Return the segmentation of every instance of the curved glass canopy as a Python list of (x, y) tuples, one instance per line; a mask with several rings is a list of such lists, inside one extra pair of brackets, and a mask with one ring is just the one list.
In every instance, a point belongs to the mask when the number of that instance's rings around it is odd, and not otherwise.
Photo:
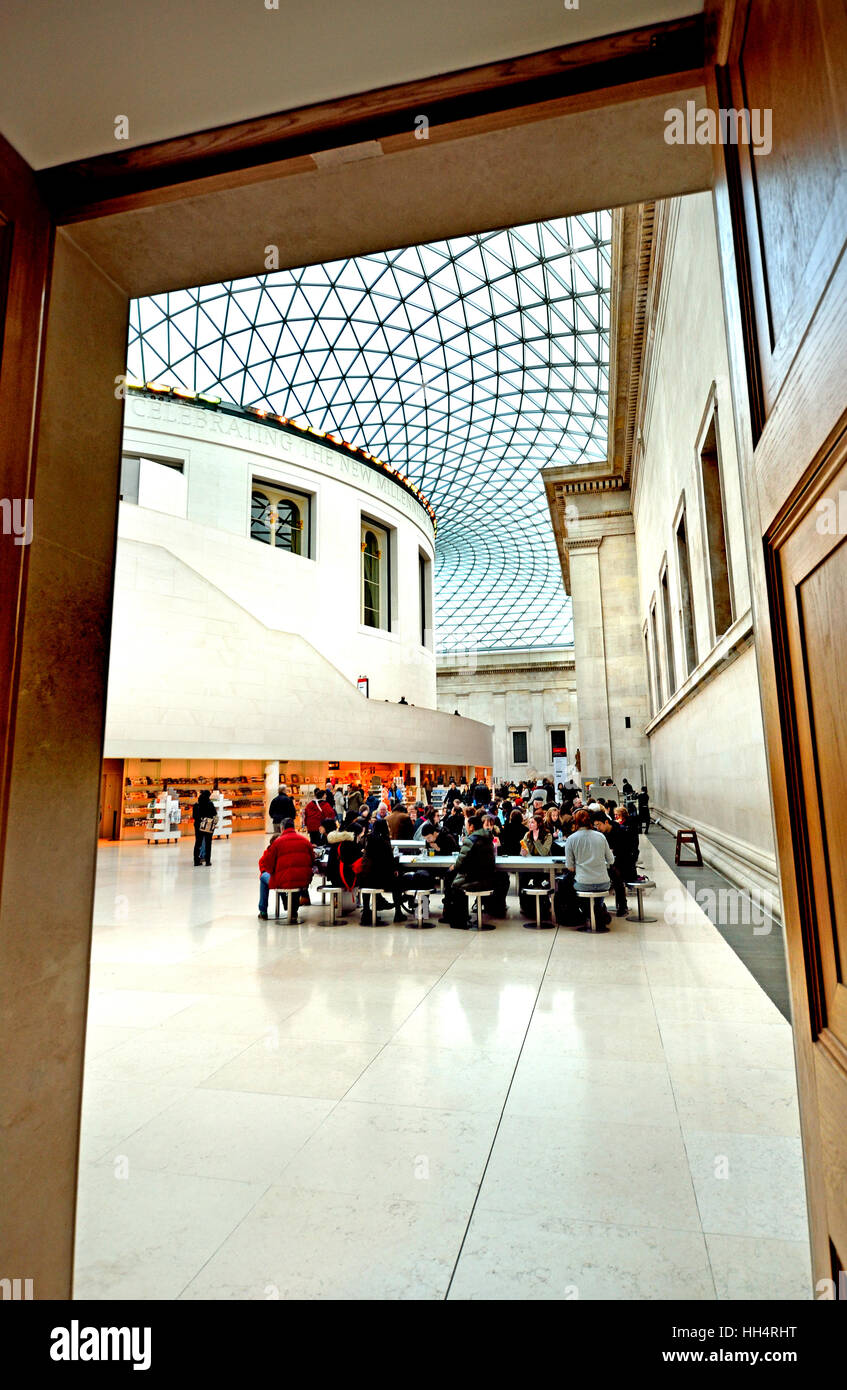
[(132, 303), (127, 370), (136, 380), (176, 385), (275, 413), (363, 448), (407, 474), (432, 502), (438, 519), (435, 588), (436, 635), (439, 650), (485, 650), (564, 645), (572, 640), (571, 621), (539, 469), (600, 459), (606, 456), (611, 213), (599, 212), (155, 296)]

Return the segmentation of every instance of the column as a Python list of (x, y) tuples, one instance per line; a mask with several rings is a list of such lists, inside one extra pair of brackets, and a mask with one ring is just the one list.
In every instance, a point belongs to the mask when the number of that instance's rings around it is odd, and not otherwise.
[(264, 773), (265, 784), (264, 789), (264, 809), (266, 828), (266, 833), (273, 834), (273, 828), (269, 813), (269, 806), (271, 801), (278, 793), (280, 782), (279, 761), (271, 761), (265, 764)]

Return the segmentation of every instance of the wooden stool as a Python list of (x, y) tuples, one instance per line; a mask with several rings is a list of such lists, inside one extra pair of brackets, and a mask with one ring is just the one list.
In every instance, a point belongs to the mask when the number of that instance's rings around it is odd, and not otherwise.
[(652, 918), (646, 918), (643, 913), (643, 895), (646, 889), (655, 889), (655, 883), (649, 880), (632, 882), (625, 884), (627, 891), (636, 893), (638, 905), (637, 914), (629, 913), (627, 919), (631, 921), (650, 922), (654, 922), (658, 919)]
[(536, 919), (535, 923), (529, 922), (524, 922), (524, 927), (532, 929), (539, 929), (552, 928), (553, 922), (542, 922), (541, 917), (541, 905), (543, 897), (549, 899), (552, 891), (548, 888), (529, 888), (525, 890), (526, 895), (536, 897)]
[[(696, 830), (692, 829), (678, 830), (676, 837), (675, 864), (685, 866), (703, 866), (703, 862)], [(695, 859), (682, 860), (680, 857), (683, 846), (692, 847), (697, 855)]]
[(425, 929), (434, 927), (435, 923), (430, 920), (430, 900), (431, 889), (416, 889), (414, 893), (416, 901), (416, 907), (414, 920), (408, 922), (407, 927), (415, 929)]
[(329, 901), (330, 911), (330, 925), (335, 926), (338, 920), (338, 910), (342, 907), (344, 890), (340, 887), (334, 887), (327, 884), (323, 884), (318, 886), (317, 890), (325, 905)]
[(595, 924), (593, 910), (593, 904), (596, 899), (604, 900), (610, 890), (609, 889), (598, 891), (586, 891), (576, 888), (575, 890), (577, 897), (589, 900), (589, 918), (587, 927), (582, 928), (579, 930), (604, 931), (609, 931), (608, 927), (598, 929)]

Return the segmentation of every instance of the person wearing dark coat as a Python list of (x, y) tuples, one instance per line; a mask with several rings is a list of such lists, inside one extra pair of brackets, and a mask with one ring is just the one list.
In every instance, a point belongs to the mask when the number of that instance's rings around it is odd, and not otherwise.
[[(414, 892), (421, 889), (431, 892), (435, 891), (437, 887), (436, 875), (433, 871), (423, 867), (401, 873), (401, 887), (406, 898), (404, 905), (407, 911), (414, 912), (415, 908)], [(432, 850), (439, 855), (452, 855), (458, 852), (458, 843), (454, 837), (431, 822), (425, 822), (422, 828), (421, 853)], [(447, 907), (447, 895), (445, 894), (445, 912)]]
[[(383, 889), (392, 896), (394, 907), (394, 922), (406, 921), (402, 908), (402, 892), (397, 865), (391, 845), (391, 838), (385, 818), (374, 821), (365, 843), (362, 868), (358, 886)], [(360, 924), (368, 926), (373, 926), (370, 906), (367, 900), (360, 917)], [(388, 909), (389, 903), (384, 899), (376, 898), (377, 911)]]
[(280, 833), (283, 820), (288, 819), (296, 820), (296, 809), (293, 799), (288, 795), (284, 786), (280, 786), (278, 795), (271, 800), (268, 813), (271, 820), (276, 834)]
[[(489, 909), (495, 915), (505, 915), (509, 876), (507, 872), (497, 871), (494, 844), (490, 833), (484, 829), (482, 815), (470, 817), (470, 833), (461, 845), (454, 870), (449, 882), (449, 895), (450, 905), (448, 913), (451, 927), (465, 930), (470, 928), (467, 892), (483, 890), (489, 893)], [(483, 930), (494, 930), (494, 924), (484, 924)]]
[(645, 834), (649, 834), (650, 817), (649, 798), (647, 787), (643, 786), (637, 797), (638, 813), (640, 828)]
[(204, 789), (200, 792), (192, 810), (195, 833), (194, 858), (194, 866), (211, 865), (211, 853), (214, 830), (208, 831), (200, 830), (201, 822), (211, 820), (217, 822), (217, 809), (211, 798), (210, 792)]
[(500, 854), (507, 856), (515, 856), (520, 854), (521, 842), (526, 831), (523, 817), (520, 811), (516, 809), (511, 811), (509, 818), (502, 827), (500, 838)]
[(616, 916), (626, 916), (628, 911), (625, 883), (634, 881), (635, 864), (632, 858), (632, 841), (630, 836), (621, 824), (614, 822), (607, 812), (594, 812), (593, 816), (595, 829), (600, 830), (605, 836), (614, 857), (613, 863), (609, 868), (609, 875), (616, 899)]
[[(314, 852), (309, 840), (295, 830), (293, 819), (284, 820), (281, 834), (273, 840), (259, 860), (260, 881), (259, 917), (266, 921), (269, 894), (270, 890), (287, 889), (306, 889), (313, 873)], [(292, 902), (290, 922), (298, 922), (299, 893)]]

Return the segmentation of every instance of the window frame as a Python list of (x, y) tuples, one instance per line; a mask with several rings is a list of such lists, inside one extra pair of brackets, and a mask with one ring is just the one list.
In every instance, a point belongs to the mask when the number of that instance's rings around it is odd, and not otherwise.
[[(267, 545), (269, 550), (289, 554), (302, 559), (312, 559), (312, 511), (313, 495), (279, 480), (272, 480), (251, 472), (248, 502), (248, 538), (258, 543)], [(301, 515), (298, 529), (301, 547), (299, 551), (277, 543), (276, 538), (278, 532), (274, 523), (273, 542), (263, 540), (253, 534), (253, 501), (255, 494), (266, 490), (273, 495), (268, 499), (271, 507), (283, 500), (299, 508)]]
[[(525, 728), (519, 729), (515, 728), (510, 730), (510, 734), (512, 745), (512, 757), (511, 761), (514, 766), (529, 766), (529, 730)], [(516, 756), (515, 739), (519, 736), (524, 739), (524, 748), (525, 756), (522, 760)]]
[(665, 660), (665, 674), (669, 700), (673, 698), (679, 686), (677, 679), (676, 656), (673, 634), (673, 618), (671, 604), (671, 594), (668, 556), (666, 551), (659, 566), (658, 591), (661, 605), (663, 641)]
[[(359, 607), (359, 620), (361, 629), (367, 633), (392, 633), (392, 597), (391, 593), (392, 571), (392, 529), (366, 513), (362, 513), (360, 518)], [(366, 622), (365, 591), (365, 570), (366, 536), (368, 531), (373, 532), (378, 545), (382, 547), (378, 551), (380, 599), (380, 623), (376, 625)]]
[[(709, 627), (710, 649), (714, 648), (720, 639), (732, 626), (738, 616), (727, 520), (725, 476), (717, 395), (717, 383), (712, 381), (695, 444), (695, 470), (696, 474)], [(704, 450), (709, 433), (714, 430), (714, 446), (715, 466), (720, 500), (723, 535), (723, 546), (726, 563), (726, 577), (729, 605), (729, 620), (721, 632), (717, 633), (712, 555), (703, 464)]]
[[(685, 673), (684, 680), (688, 679), (699, 664), (697, 633), (697, 615), (695, 606), (688, 511), (686, 494), (683, 490), (675, 513), (673, 527), (677, 577), (677, 591), (679, 610), (681, 650)], [(684, 529), (684, 553), (681, 545), (679, 532)], [(687, 605), (684, 587), (688, 590)]]

